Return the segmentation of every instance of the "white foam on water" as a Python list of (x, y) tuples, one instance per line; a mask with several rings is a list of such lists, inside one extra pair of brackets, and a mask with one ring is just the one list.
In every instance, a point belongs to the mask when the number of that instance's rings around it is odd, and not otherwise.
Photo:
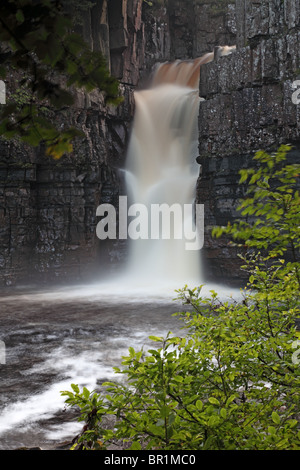
[(150, 280), (143, 278), (126, 275), (117, 276), (111, 281), (96, 282), (87, 285), (83, 284), (46, 290), (23, 293), (16, 293), (0, 297), (0, 302), (8, 302), (12, 303), (16, 301), (23, 302), (37, 303), (44, 302), (66, 302), (80, 300), (95, 303), (100, 302), (110, 304), (152, 303), (173, 303), (178, 295), (176, 290), (181, 289), (186, 285), (191, 289), (203, 285), (201, 295), (206, 296), (210, 296), (210, 291), (212, 290), (218, 293), (219, 298), (222, 300), (233, 298), (237, 300), (241, 298), (241, 289), (224, 286), (219, 284), (209, 283), (202, 283), (199, 278), (181, 280), (181, 282), (177, 282), (171, 279), (163, 280)]
[[(71, 387), (71, 383), (78, 384), (81, 389), (85, 385), (91, 392), (98, 388), (97, 379), (120, 381), (120, 375), (116, 375), (112, 367), (115, 363), (109, 363), (110, 357), (106, 353), (106, 349), (101, 351), (97, 344), (89, 345), (89, 349), (78, 354), (70, 355), (70, 343), (67, 339), (65, 344), (63, 344), (49, 355), (44, 357), (44, 361), (24, 371), (21, 371), (21, 375), (38, 377), (41, 382), (41, 391), (25, 399), (20, 398), (14, 403), (8, 404), (0, 416), (0, 436), (4, 436), (7, 431), (15, 429), (17, 433), (21, 429), (24, 434), (29, 430), (34, 429), (34, 425), (39, 421), (52, 418), (55, 413), (60, 412), (64, 409), (64, 403), (66, 398), (59, 393), (66, 390), (72, 391)], [(43, 376), (53, 373), (57, 374), (58, 378), (54, 384), (46, 385), (43, 381)], [(127, 353), (126, 342), (129, 339), (124, 337), (124, 340), (117, 349), (119, 354), (123, 354)], [(65, 434), (59, 425), (57, 428), (59, 432), (56, 438)], [(108, 343), (105, 345), (113, 350), (115, 346)], [(73, 434), (78, 426), (75, 426), (72, 430)], [(52, 437), (55, 433), (53, 428)]]

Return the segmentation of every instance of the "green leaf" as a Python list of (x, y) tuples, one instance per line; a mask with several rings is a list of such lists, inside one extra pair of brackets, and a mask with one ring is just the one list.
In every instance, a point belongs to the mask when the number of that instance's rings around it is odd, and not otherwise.
[(20, 9), (18, 9), (16, 13), (16, 18), (19, 23), (23, 23), (25, 19), (24, 16), (23, 11)]
[(227, 399), (226, 404), (227, 406), (231, 404), (236, 398), (236, 395), (232, 395)]
[(129, 450), (141, 450), (142, 448), (141, 444), (139, 443), (141, 442), (135, 441), (134, 441), (130, 447)]
[(272, 412), (272, 419), (275, 424), (280, 424), (280, 417), (277, 412)]
[(175, 375), (173, 378), (173, 380), (175, 380), (177, 382), (181, 383), (185, 380), (184, 379), (183, 377), (179, 375)]
[(201, 400), (197, 400), (196, 403), (196, 407), (200, 412), (203, 408), (203, 402)]
[(220, 405), (220, 402), (214, 397), (210, 397), (209, 400), (210, 403), (216, 405)]
[(80, 391), (79, 386), (77, 384), (73, 384), (72, 382), (71, 386), (75, 393), (79, 393)]
[(218, 425), (220, 421), (220, 420), (219, 416), (215, 415), (214, 415), (210, 416), (210, 417), (208, 421), (208, 426), (209, 426), (213, 427)]
[(161, 342), (163, 341), (163, 337), (153, 336), (154, 335), (150, 336), (149, 335), (149, 339), (156, 342)]
[(269, 426), (268, 429), (269, 434), (274, 435), (276, 434), (276, 428), (273, 426)]
[(135, 355), (135, 351), (133, 347), (129, 347), (128, 350), (128, 351), (130, 355), (130, 357), (136, 356)]
[(163, 419), (158, 419), (156, 423), (156, 426), (162, 427), (160, 426), (165, 426), (165, 420)]
[(162, 417), (163, 418), (164, 418), (168, 417), (170, 412), (170, 408), (166, 405), (163, 405), (160, 409), (160, 413)]

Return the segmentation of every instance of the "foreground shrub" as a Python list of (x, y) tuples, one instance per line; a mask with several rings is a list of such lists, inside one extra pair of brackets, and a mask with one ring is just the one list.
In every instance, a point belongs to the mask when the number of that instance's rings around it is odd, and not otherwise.
[[(300, 267), (298, 256), (300, 240), (300, 199), (297, 187), (299, 165), (287, 164), (286, 157), (289, 147), (282, 147), (274, 156), (261, 151), (255, 155), (260, 164), (256, 170), (242, 170), (241, 183), (248, 182), (248, 195), (239, 208), (244, 216), (251, 215), (252, 221), (243, 220), (232, 226), (214, 228), (215, 235), (229, 234), (249, 248), (242, 267), (249, 272), (249, 285), (242, 293), (241, 299), (220, 300), (216, 292), (210, 291), (210, 297), (202, 295), (203, 286), (191, 289), (186, 286), (177, 292), (178, 298), (189, 306), (189, 311), (177, 314), (182, 318), (185, 332), (182, 336), (152, 337), (154, 348), (144, 352), (129, 348), (129, 355), (123, 359), (123, 369), (115, 368), (116, 373), (125, 375), (124, 383), (106, 383), (106, 394), (101, 394), (84, 389), (80, 391), (77, 385), (72, 384), (72, 391), (62, 391), (68, 405), (80, 407), (80, 417), (85, 423), (82, 433), (75, 439), (73, 449), (105, 449), (116, 439), (131, 449), (237, 450), (300, 449), (299, 411), (300, 359), (300, 337), (297, 327), (300, 311), (299, 307)], [(105, 429), (102, 418), (111, 414), (116, 421), (112, 429)]]

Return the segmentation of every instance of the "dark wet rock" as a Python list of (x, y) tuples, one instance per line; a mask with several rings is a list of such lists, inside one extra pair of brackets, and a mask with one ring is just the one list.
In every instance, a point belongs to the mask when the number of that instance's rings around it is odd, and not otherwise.
[(245, 188), (238, 186), (239, 170), (253, 165), (252, 159), (256, 151), (263, 149), (270, 152), (276, 150), (280, 144), (287, 143), (295, 146), (289, 157), (299, 162), (300, 156), (300, 120), (299, 107), (292, 103), (293, 81), (299, 78), (299, 37), (300, 31), (298, 2), (292, 1), (261, 0), (260, 2), (250, 2), (246, 0), (237, 0), (236, 5), (237, 44), (238, 48), (236, 53), (219, 59), (202, 67), (200, 82), (200, 95), (206, 99), (200, 105), (199, 127), (200, 133), (198, 162), (202, 165), (202, 174), (197, 187), (198, 202), (205, 204), (206, 229), (206, 239), (203, 254), (208, 279), (243, 282), (243, 272), (239, 271), (240, 264), (236, 256), (236, 248), (231, 248), (226, 240), (212, 240), (209, 229), (214, 225), (226, 225), (228, 221), (232, 222), (241, 215), (235, 211)]

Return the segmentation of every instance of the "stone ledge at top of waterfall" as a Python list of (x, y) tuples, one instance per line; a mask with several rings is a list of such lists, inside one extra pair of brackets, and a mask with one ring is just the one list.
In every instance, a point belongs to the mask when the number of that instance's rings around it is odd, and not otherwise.
[(113, 239), (149, 240), (175, 240), (183, 242), (185, 250), (192, 251), (199, 250), (203, 247), (204, 241), (204, 204), (186, 204), (174, 203), (170, 205), (166, 203), (145, 205), (147, 204), (136, 203), (128, 205), (128, 196), (120, 196), (118, 210), (111, 204), (106, 203), (98, 206), (96, 212), (96, 216), (101, 218), (96, 227), (96, 232), (97, 236), (100, 240)]

